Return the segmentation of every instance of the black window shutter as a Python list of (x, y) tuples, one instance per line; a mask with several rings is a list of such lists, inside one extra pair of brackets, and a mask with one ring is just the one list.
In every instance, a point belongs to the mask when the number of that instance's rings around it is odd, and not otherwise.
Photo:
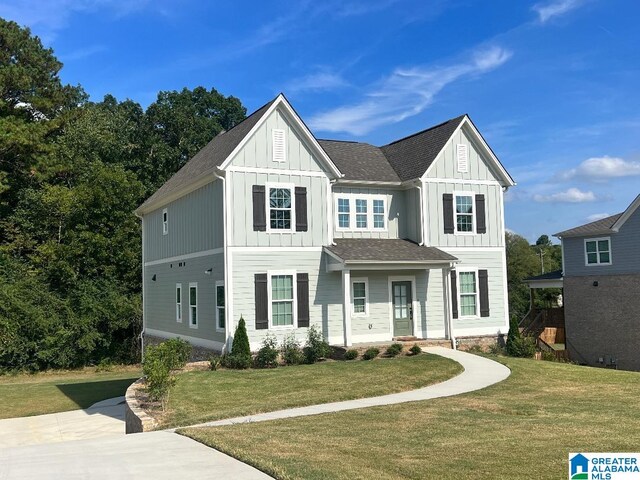
[(486, 225), (485, 200), (485, 197), (482, 193), (475, 196), (476, 218), (476, 232), (479, 234), (483, 234), (487, 232)]
[(253, 185), (252, 191), (253, 195), (253, 231), (266, 231), (266, 217), (265, 194), (265, 185)]
[(452, 317), (456, 320), (458, 317), (458, 305), (457, 282), (457, 276), (456, 271), (451, 271), (451, 291)]
[(297, 273), (297, 305), (298, 327), (309, 327), (309, 284), (308, 273)]
[(478, 271), (479, 290), (480, 298), (480, 317), (486, 317), (490, 316), (489, 302), (488, 281), (488, 271), (485, 269)]
[(296, 231), (308, 231), (307, 208), (307, 191), (306, 187), (295, 187), (295, 207), (296, 227)]
[(255, 280), (255, 326), (256, 330), (264, 329), (268, 329), (268, 302), (267, 279), (267, 273), (262, 274), (255, 274), (254, 278)]
[(443, 196), (443, 209), (444, 231), (445, 234), (454, 234), (454, 221), (453, 198), (453, 194), (449, 194), (445, 193)]

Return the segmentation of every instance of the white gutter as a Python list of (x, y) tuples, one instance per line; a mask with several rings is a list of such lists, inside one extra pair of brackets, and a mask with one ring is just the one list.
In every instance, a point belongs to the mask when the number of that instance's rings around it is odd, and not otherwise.
[(231, 310), (227, 307), (232, 303), (229, 301), (231, 286), (229, 279), (230, 278), (229, 265), (229, 251), (227, 238), (228, 232), (228, 218), (227, 211), (228, 207), (227, 202), (227, 191), (226, 178), (214, 172), (213, 174), (216, 179), (220, 179), (222, 181), (223, 193), (223, 224), (224, 228), (223, 237), (224, 275), (225, 309), (225, 340), (222, 353), (229, 348), (230, 330), (231, 323), (229, 320)]

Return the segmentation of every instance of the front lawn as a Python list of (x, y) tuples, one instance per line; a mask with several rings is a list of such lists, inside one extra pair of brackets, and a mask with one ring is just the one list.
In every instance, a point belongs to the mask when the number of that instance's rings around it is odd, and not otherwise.
[(167, 411), (161, 421), (163, 427), (195, 424), (220, 419), (254, 414), (295, 407), (381, 395), (415, 389), (446, 380), (460, 373), (463, 368), (457, 363), (436, 355), (423, 354), (409, 357), (405, 356), (389, 359), (326, 362), (310, 365), (289, 366), (265, 370), (245, 370), (197, 371), (179, 374), (175, 388), (170, 392)]
[(567, 478), (568, 452), (635, 452), (640, 446), (640, 373), (616, 371), (524, 359), (497, 358), (512, 370), (512, 375), (503, 382), (477, 392), (454, 397), (285, 420), (215, 428), (187, 429), (182, 433), (231, 455), (281, 479), (315, 479), (480, 478), (504, 479), (521, 478)]
[(29, 374), (5, 375), (0, 377), (0, 419), (38, 415), (86, 408), (99, 401), (123, 395), (129, 385), (141, 376), (141, 369), (136, 366), (119, 366), (108, 372), (96, 372), (96, 368), (86, 368), (81, 370), (48, 372)]

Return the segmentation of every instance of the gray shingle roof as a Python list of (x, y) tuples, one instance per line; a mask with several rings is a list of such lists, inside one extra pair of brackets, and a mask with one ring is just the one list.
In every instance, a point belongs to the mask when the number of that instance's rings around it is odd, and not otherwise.
[(400, 182), (400, 179), (388, 161), (381, 149), (370, 144), (350, 141), (318, 140), (321, 146), (344, 175), (344, 179), (351, 180), (375, 181), (388, 182)]
[(420, 178), (435, 159), (462, 121), (466, 115), (462, 115), (435, 126), (381, 147), (382, 151), (402, 181)]
[(613, 233), (611, 228), (622, 215), (622, 212), (605, 218), (554, 234), (557, 237), (567, 237), (584, 236)]
[(457, 258), (434, 247), (421, 246), (408, 240), (396, 239), (336, 239), (334, 244), (324, 248), (347, 263), (380, 262), (415, 263), (446, 263), (457, 260)]
[(526, 278), (522, 281), (528, 282), (526, 281), (535, 281), (554, 280), (558, 280), (563, 278), (562, 269), (557, 270), (543, 274)]
[(138, 208), (141, 209), (150, 204), (163, 199), (195, 181), (206, 174), (211, 173), (226, 160), (228, 156), (258, 122), (273, 103), (274, 99), (259, 109), (228, 131), (220, 134), (215, 137), (179, 170)]

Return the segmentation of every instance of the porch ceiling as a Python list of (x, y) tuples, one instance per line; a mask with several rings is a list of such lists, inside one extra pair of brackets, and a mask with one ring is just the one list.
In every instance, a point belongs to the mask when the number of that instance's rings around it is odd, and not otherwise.
[(527, 284), (530, 289), (557, 288), (563, 288), (563, 275), (562, 270), (558, 270), (550, 272), (544, 274), (524, 279), (523, 282)]

